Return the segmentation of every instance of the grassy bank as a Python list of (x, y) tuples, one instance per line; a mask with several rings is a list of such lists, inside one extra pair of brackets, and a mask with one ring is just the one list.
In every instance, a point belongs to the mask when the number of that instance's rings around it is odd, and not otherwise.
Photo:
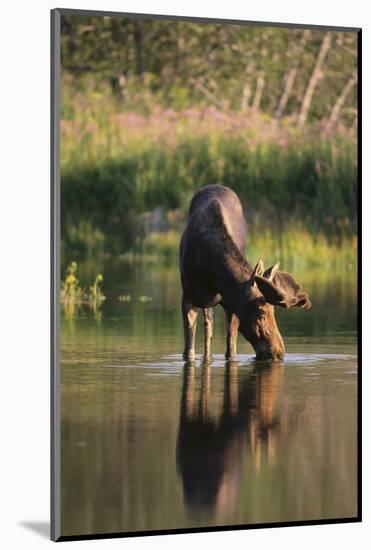
[[(306, 229), (290, 227), (283, 233), (279, 233), (269, 230), (262, 232), (253, 232), (249, 234), (247, 252), (247, 258), (252, 265), (261, 255), (267, 266), (279, 260), (284, 269), (298, 271), (315, 268), (327, 270), (337, 268), (352, 270), (356, 269), (357, 255), (357, 237), (342, 238), (341, 242), (331, 242), (322, 235), (315, 238)], [(157, 262), (162, 259), (176, 263), (178, 258), (179, 249), (180, 233), (173, 231), (165, 233), (153, 233), (149, 235), (139, 244), (134, 245), (123, 257), (134, 260), (140, 257)]]
[[(65, 249), (79, 253), (104, 251), (114, 253), (134, 251), (160, 255), (175, 253), (177, 240), (191, 196), (199, 188), (210, 183), (218, 182), (229, 186), (239, 194), (246, 211), (253, 249), (279, 251), (280, 257), (293, 257), (299, 249), (302, 257), (308, 256), (310, 262), (334, 258), (345, 263), (354, 257), (354, 238), (356, 234), (357, 186), (356, 148), (354, 134), (344, 132), (326, 136), (317, 126), (299, 132), (289, 119), (279, 123), (263, 115), (219, 112), (214, 108), (178, 112), (153, 108), (150, 115), (144, 116), (131, 112), (117, 112), (117, 105), (98, 95), (90, 97), (87, 103), (69, 110), (65, 107), (66, 118), (62, 120), (62, 237)], [(155, 227), (149, 232), (142, 215), (160, 206), (164, 209), (161, 233)], [(180, 223), (169, 223), (167, 212), (180, 212)], [(81, 98), (72, 100), (78, 104)]]

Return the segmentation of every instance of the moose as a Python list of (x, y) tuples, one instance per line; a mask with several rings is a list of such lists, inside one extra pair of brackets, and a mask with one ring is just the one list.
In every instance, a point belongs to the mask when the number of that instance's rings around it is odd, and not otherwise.
[(180, 270), (182, 290), (182, 311), (185, 344), (183, 356), (184, 360), (193, 361), (195, 356), (195, 338), (198, 312), (202, 310), (204, 325), (204, 358), (210, 358), (213, 329), (213, 308), (219, 303), (225, 311), (226, 331), (226, 344), (225, 359), (236, 360), (238, 331), (251, 344), (255, 351), (257, 360), (282, 360), (285, 352), (284, 343), (275, 319), (274, 305), (287, 309), (294, 307), (309, 309), (311, 305), (308, 295), (290, 273), (278, 271), (279, 262), (265, 270), (261, 257), (253, 269), (245, 258), (247, 229), (241, 203), (236, 193), (226, 186), (214, 184), (204, 187), (196, 192), (191, 201), (188, 214), (188, 221), (180, 242)]

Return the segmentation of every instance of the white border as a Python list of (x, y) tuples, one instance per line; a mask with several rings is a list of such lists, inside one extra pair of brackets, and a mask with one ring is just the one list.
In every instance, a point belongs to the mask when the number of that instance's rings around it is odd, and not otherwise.
[[(49, 63), (50, 9), (57, 7), (182, 15), (296, 23), (363, 27), (363, 66), (364, 182), (369, 180), (369, 156), (365, 145), (370, 143), (369, 110), (366, 99), (371, 97), (368, 66), (370, 58), (369, 18), (365, 1), (327, 3), (316, 0), (306, 3), (281, 0), (244, 3), (232, 0), (218, 5), (208, 0), (201, 3), (194, 0), (152, 1), (134, 0), (122, 1), (72, 0), (57, 4), (47, 1), (29, 2), (22, 0), (12, 5), (2, 6), (2, 25), (0, 51), (2, 56), (0, 93), (2, 153), (1, 170), (0, 230), (2, 259), (0, 273), (2, 335), (1, 374), (1, 488), (1, 543), (7, 548), (35, 548), (52, 543), (31, 529), (24, 527), (21, 522), (47, 522), (49, 518), (49, 225)], [(150, 544), (152, 550), (172, 547), (174, 543), (181, 548), (204, 545), (245, 547), (247, 543), (262, 548), (309, 548), (336, 545), (337, 550), (354, 546), (365, 548), (370, 518), (368, 495), (371, 481), (366, 466), (370, 463), (369, 440), (367, 433), (370, 406), (366, 391), (371, 387), (366, 355), (364, 354), (363, 376), (364, 406), (364, 524), (301, 527), (227, 533), (212, 533), (67, 543), (81, 547), (102, 544), (142, 548)], [(367, 208), (370, 203), (370, 192), (365, 182), (363, 192), (364, 224), (364, 282), (369, 280), (370, 253), (367, 246), (370, 224)], [(367, 325), (366, 312), (370, 303), (370, 292), (364, 287), (364, 329), (367, 342)]]

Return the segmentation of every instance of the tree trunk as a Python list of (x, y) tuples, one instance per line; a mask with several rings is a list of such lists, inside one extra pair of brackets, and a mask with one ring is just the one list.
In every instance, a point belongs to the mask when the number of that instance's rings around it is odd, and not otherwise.
[(354, 72), (345, 85), (337, 99), (334, 105), (327, 123), (325, 128), (325, 132), (331, 132), (333, 128), (336, 124), (339, 118), (340, 113), (343, 106), (349, 94), (352, 89), (356, 84), (357, 79), (356, 77), (356, 73)]
[(294, 67), (290, 69), (286, 76), (284, 85), (284, 89), (281, 97), (275, 114), (275, 118), (279, 119), (283, 116), (287, 103), (292, 92), (298, 71), (299, 64), (301, 56), (311, 32), (310, 30), (305, 30), (302, 35), (299, 45), (296, 49), (295, 54), (295, 58)]
[(243, 113), (247, 111), (249, 106), (249, 103), (251, 95), (251, 78), (254, 68), (254, 64), (255, 63), (251, 62), (246, 66), (245, 73), (245, 83), (243, 87), (241, 102), (241, 110)]
[(254, 97), (252, 105), (252, 110), (255, 112), (259, 110), (260, 105), (264, 86), (265, 82), (264, 77), (262, 72), (258, 75), (257, 81), (256, 88)]
[(135, 42), (136, 60), (136, 73), (139, 78), (142, 78), (143, 72), (143, 63), (142, 40), (142, 33), (141, 31), (140, 22), (136, 21), (134, 23), (134, 38)]
[(245, 83), (242, 94), (241, 103), (241, 110), (244, 114), (247, 111), (251, 94), (251, 88), (249, 84), (250, 83)]
[(193, 78), (189, 80), (200, 93), (201, 93), (215, 105), (217, 105), (221, 110), (225, 110), (225, 106), (222, 101), (221, 101), (211, 92), (207, 89), (201, 81), (200, 79), (193, 79)]
[(287, 103), (292, 91), (298, 70), (299, 69), (295, 68), (289, 71), (286, 78), (284, 90), (279, 102), (275, 115), (277, 119), (281, 118), (285, 110)]
[(305, 125), (308, 114), (313, 97), (315, 89), (321, 77), (323, 76), (322, 71), (322, 66), (330, 47), (331, 43), (331, 32), (327, 32), (322, 42), (316, 62), (307, 87), (303, 100), (301, 108), (298, 119), (298, 125), (301, 129)]

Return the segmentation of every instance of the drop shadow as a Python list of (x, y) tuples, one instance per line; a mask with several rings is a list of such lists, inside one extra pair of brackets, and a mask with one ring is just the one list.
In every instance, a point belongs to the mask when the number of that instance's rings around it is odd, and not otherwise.
[(36, 533), (42, 537), (43, 538), (45, 538), (49, 539), (50, 537), (50, 524), (49, 522), (35, 521), (19, 521), (18, 524)]

